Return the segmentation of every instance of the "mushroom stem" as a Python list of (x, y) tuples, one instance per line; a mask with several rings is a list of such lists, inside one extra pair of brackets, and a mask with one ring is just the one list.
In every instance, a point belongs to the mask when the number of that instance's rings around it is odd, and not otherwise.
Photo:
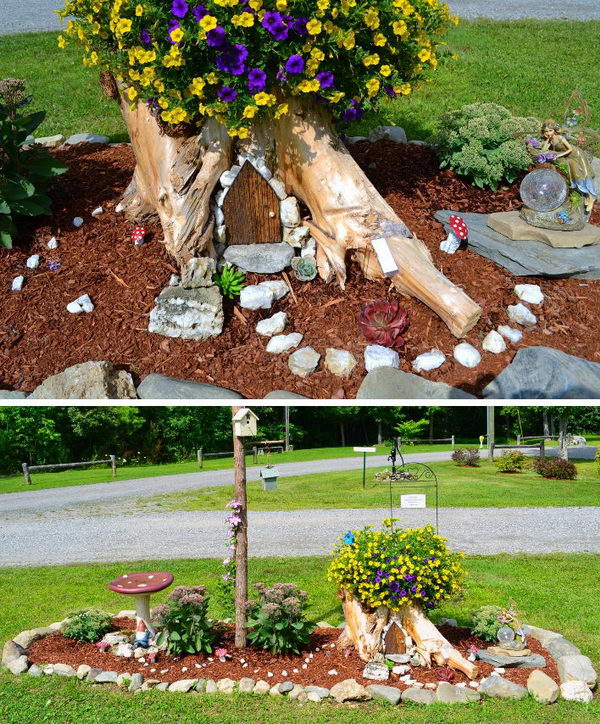
[(450, 254), (454, 254), (459, 247), (461, 243), (460, 238), (451, 230), (448, 235), (448, 236), (440, 245), (440, 250)]
[(155, 634), (154, 630), (151, 624), (150, 601), (150, 594), (139, 594), (135, 596), (136, 610), (136, 625), (141, 619), (144, 623), (152, 636)]

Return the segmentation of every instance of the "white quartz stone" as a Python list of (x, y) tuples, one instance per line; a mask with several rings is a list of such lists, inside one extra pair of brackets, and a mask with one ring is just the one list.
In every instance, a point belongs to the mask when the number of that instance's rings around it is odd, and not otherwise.
[(503, 353), (506, 349), (506, 344), (504, 339), (500, 333), (495, 330), (491, 330), (483, 340), (482, 345), (483, 349), (489, 352), (496, 354)]
[(103, 214), (104, 212), (103, 206), (102, 208), (101, 206), (96, 208), (91, 212), (92, 217), (97, 217)]
[(289, 287), (284, 281), (280, 280), (268, 280), (256, 285), (260, 288), (264, 288), (269, 289), (272, 293), (275, 300), (279, 300), (286, 296), (289, 292)]
[(370, 345), (365, 348), (364, 355), (365, 367), (367, 372), (380, 367), (393, 367), (398, 368), (400, 363), (399, 354), (395, 351), (387, 347), (379, 345)]
[(285, 327), (288, 319), (286, 312), (278, 312), (270, 317), (258, 322), (256, 326), (256, 332), (261, 335), (271, 337), (280, 334)]
[(481, 355), (477, 349), (467, 342), (456, 345), (453, 352), (454, 359), (462, 365), (469, 368), (475, 368), (481, 362)]
[(535, 326), (537, 322), (537, 318), (533, 314), (526, 306), (521, 303), (514, 305), (509, 305), (507, 308), (508, 315), (512, 321), (523, 326)]
[(56, 237), (52, 237), (48, 242), (47, 245), (48, 249), (53, 250), (57, 249), (59, 245), (59, 243)]
[(27, 259), (26, 264), (27, 268), (32, 269), (36, 269), (39, 267), (39, 263), (40, 259), (39, 255), (36, 254), (31, 256)]
[(77, 228), (81, 227), (83, 225), (84, 221), (82, 217), (75, 217), (73, 220), (73, 226), (75, 226)]
[(265, 351), (275, 354), (280, 354), (298, 346), (301, 342), (303, 338), (303, 335), (299, 333), (292, 333), (285, 335), (278, 335), (271, 337)]
[(251, 310), (264, 309), (270, 309), (274, 300), (274, 295), (272, 290), (268, 287), (261, 285), (250, 285), (242, 288), (240, 295), (240, 306)]
[(539, 285), (531, 284), (520, 284), (515, 286), (515, 293), (522, 301), (533, 304), (540, 304), (544, 301), (545, 297), (540, 288)]
[(82, 307), (78, 302), (74, 301), (66, 305), (66, 310), (72, 314), (78, 314), (83, 312), (83, 308)]
[(428, 352), (419, 355), (412, 361), (412, 367), (417, 371), (430, 371), (439, 368), (445, 361), (445, 355), (440, 349), (433, 349)]
[(24, 280), (24, 276), (22, 275), (18, 275), (20, 276), (15, 277), (12, 282), (11, 289), (13, 291), (21, 291), (23, 286)]
[(229, 190), (229, 188), (224, 188), (220, 190), (215, 194), (215, 201), (218, 207), (222, 208), (226, 196)]
[(284, 227), (293, 228), (297, 227), (300, 223), (300, 216), (297, 199), (293, 196), (289, 196), (280, 203), (280, 214), (281, 222)]
[(285, 186), (281, 180), (275, 177), (273, 177), (269, 180), (269, 184), (275, 192), (277, 196), (280, 201), (284, 200), (288, 195), (286, 191)]
[(235, 180), (241, 169), (241, 166), (236, 164), (222, 174), (219, 180), (222, 187), (227, 188), (231, 186)]
[(507, 325), (502, 325), (498, 327), (498, 331), (501, 335), (515, 344), (519, 342), (523, 338), (523, 333), (519, 330), (514, 329)]

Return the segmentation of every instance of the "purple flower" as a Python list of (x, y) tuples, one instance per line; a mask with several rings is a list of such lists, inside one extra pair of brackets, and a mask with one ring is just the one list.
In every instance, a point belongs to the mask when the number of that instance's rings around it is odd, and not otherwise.
[(324, 71), (317, 74), (316, 78), (319, 82), (322, 89), (333, 87), (334, 79), (334, 74), (328, 71)]
[(267, 11), (264, 15), (261, 23), (263, 27), (269, 31), (275, 26), (282, 23), (282, 17), (280, 13), (276, 11)]
[(225, 45), (226, 41), (226, 32), (222, 27), (217, 27), (207, 32), (206, 39), (207, 45), (212, 47), (221, 48)]
[(353, 121), (361, 118), (364, 112), (360, 107), (357, 101), (352, 100), (350, 106), (346, 109), (342, 115), (342, 119), (345, 121)]
[(294, 32), (298, 35), (303, 36), (308, 33), (306, 25), (309, 19), (305, 17), (301, 17), (294, 20), (292, 19), (290, 24)]
[(400, 586), (398, 582), (394, 581), (393, 581), (389, 584), (389, 588), (392, 593), (398, 593), (400, 589)]
[(552, 161), (557, 157), (557, 153), (552, 153), (541, 154), (537, 156), (537, 162), (541, 164), (542, 163), (546, 163), (550, 161)]
[(257, 93), (263, 91), (266, 85), (266, 74), (263, 70), (256, 68), (250, 70), (248, 75), (247, 86), (250, 93)]
[(417, 589), (417, 587), (416, 586), (412, 586), (410, 589), (411, 593), (416, 593)]
[(215, 66), (219, 71), (230, 73), (233, 75), (242, 75), (246, 70), (244, 62), (248, 56), (248, 51), (246, 47), (237, 43), (226, 52), (217, 57), (215, 64)]
[(144, 29), (145, 30), (142, 30), (140, 34), (140, 38), (141, 42), (145, 45), (150, 45), (152, 41), (151, 35), (150, 34), (148, 30)]
[(185, 0), (173, 0), (171, 7), (171, 13), (175, 16), (180, 18), (184, 18), (189, 10), (189, 6)]
[(220, 88), (217, 94), (220, 100), (227, 102), (231, 102), (235, 101), (238, 95), (236, 90), (228, 86), (224, 86)]
[(208, 12), (205, 6), (201, 4), (199, 4), (192, 9), (192, 13), (194, 17), (198, 23), (202, 20), (202, 18), (208, 14)]
[(384, 84), (384, 89), (386, 93), (389, 97), (395, 97), (396, 93), (392, 85), (390, 84)]
[(297, 74), (302, 73), (305, 67), (305, 62), (301, 55), (291, 55), (287, 60), (285, 66), (285, 70), (289, 73), (293, 74)]
[(286, 82), (287, 80), (287, 75), (284, 70), (281, 66), (276, 76), (276, 79), (281, 82)]
[(404, 577), (405, 580), (410, 582), (414, 582), (416, 580), (416, 576), (415, 576), (411, 574), (405, 574)]
[(525, 144), (533, 148), (539, 148), (541, 144), (539, 140), (535, 138), (530, 138), (525, 141)]
[(287, 39), (289, 34), (289, 30), (287, 26), (283, 23), (279, 23), (273, 27), (270, 31), (274, 38), (278, 41), (282, 41)]
[(400, 591), (400, 597), (406, 597), (407, 595), (406, 589), (405, 591), (404, 589)]

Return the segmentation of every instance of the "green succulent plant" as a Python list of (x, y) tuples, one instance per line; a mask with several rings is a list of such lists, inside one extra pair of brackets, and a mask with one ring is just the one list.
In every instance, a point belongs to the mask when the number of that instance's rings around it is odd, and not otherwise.
[(317, 266), (314, 257), (307, 256), (305, 257), (296, 257), (292, 262), (292, 268), (294, 269), (296, 276), (299, 281), (312, 281), (317, 275)]
[(246, 275), (228, 263), (223, 266), (221, 271), (213, 275), (213, 280), (220, 290), (223, 295), (229, 299), (233, 299), (240, 294), (245, 285)]

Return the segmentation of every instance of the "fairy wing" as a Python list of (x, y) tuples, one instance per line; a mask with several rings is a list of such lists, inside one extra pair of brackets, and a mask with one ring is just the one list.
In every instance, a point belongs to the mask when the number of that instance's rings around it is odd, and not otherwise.
[(567, 139), (574, 144), (590, 153), (596, 153), (600, 151), (600, 133), (588, 127), (592, 117), (592, 112), (589, 105), (578, 90), (574, 90), (565, 105), (563, 116), (564, 117), (563, 126)]

